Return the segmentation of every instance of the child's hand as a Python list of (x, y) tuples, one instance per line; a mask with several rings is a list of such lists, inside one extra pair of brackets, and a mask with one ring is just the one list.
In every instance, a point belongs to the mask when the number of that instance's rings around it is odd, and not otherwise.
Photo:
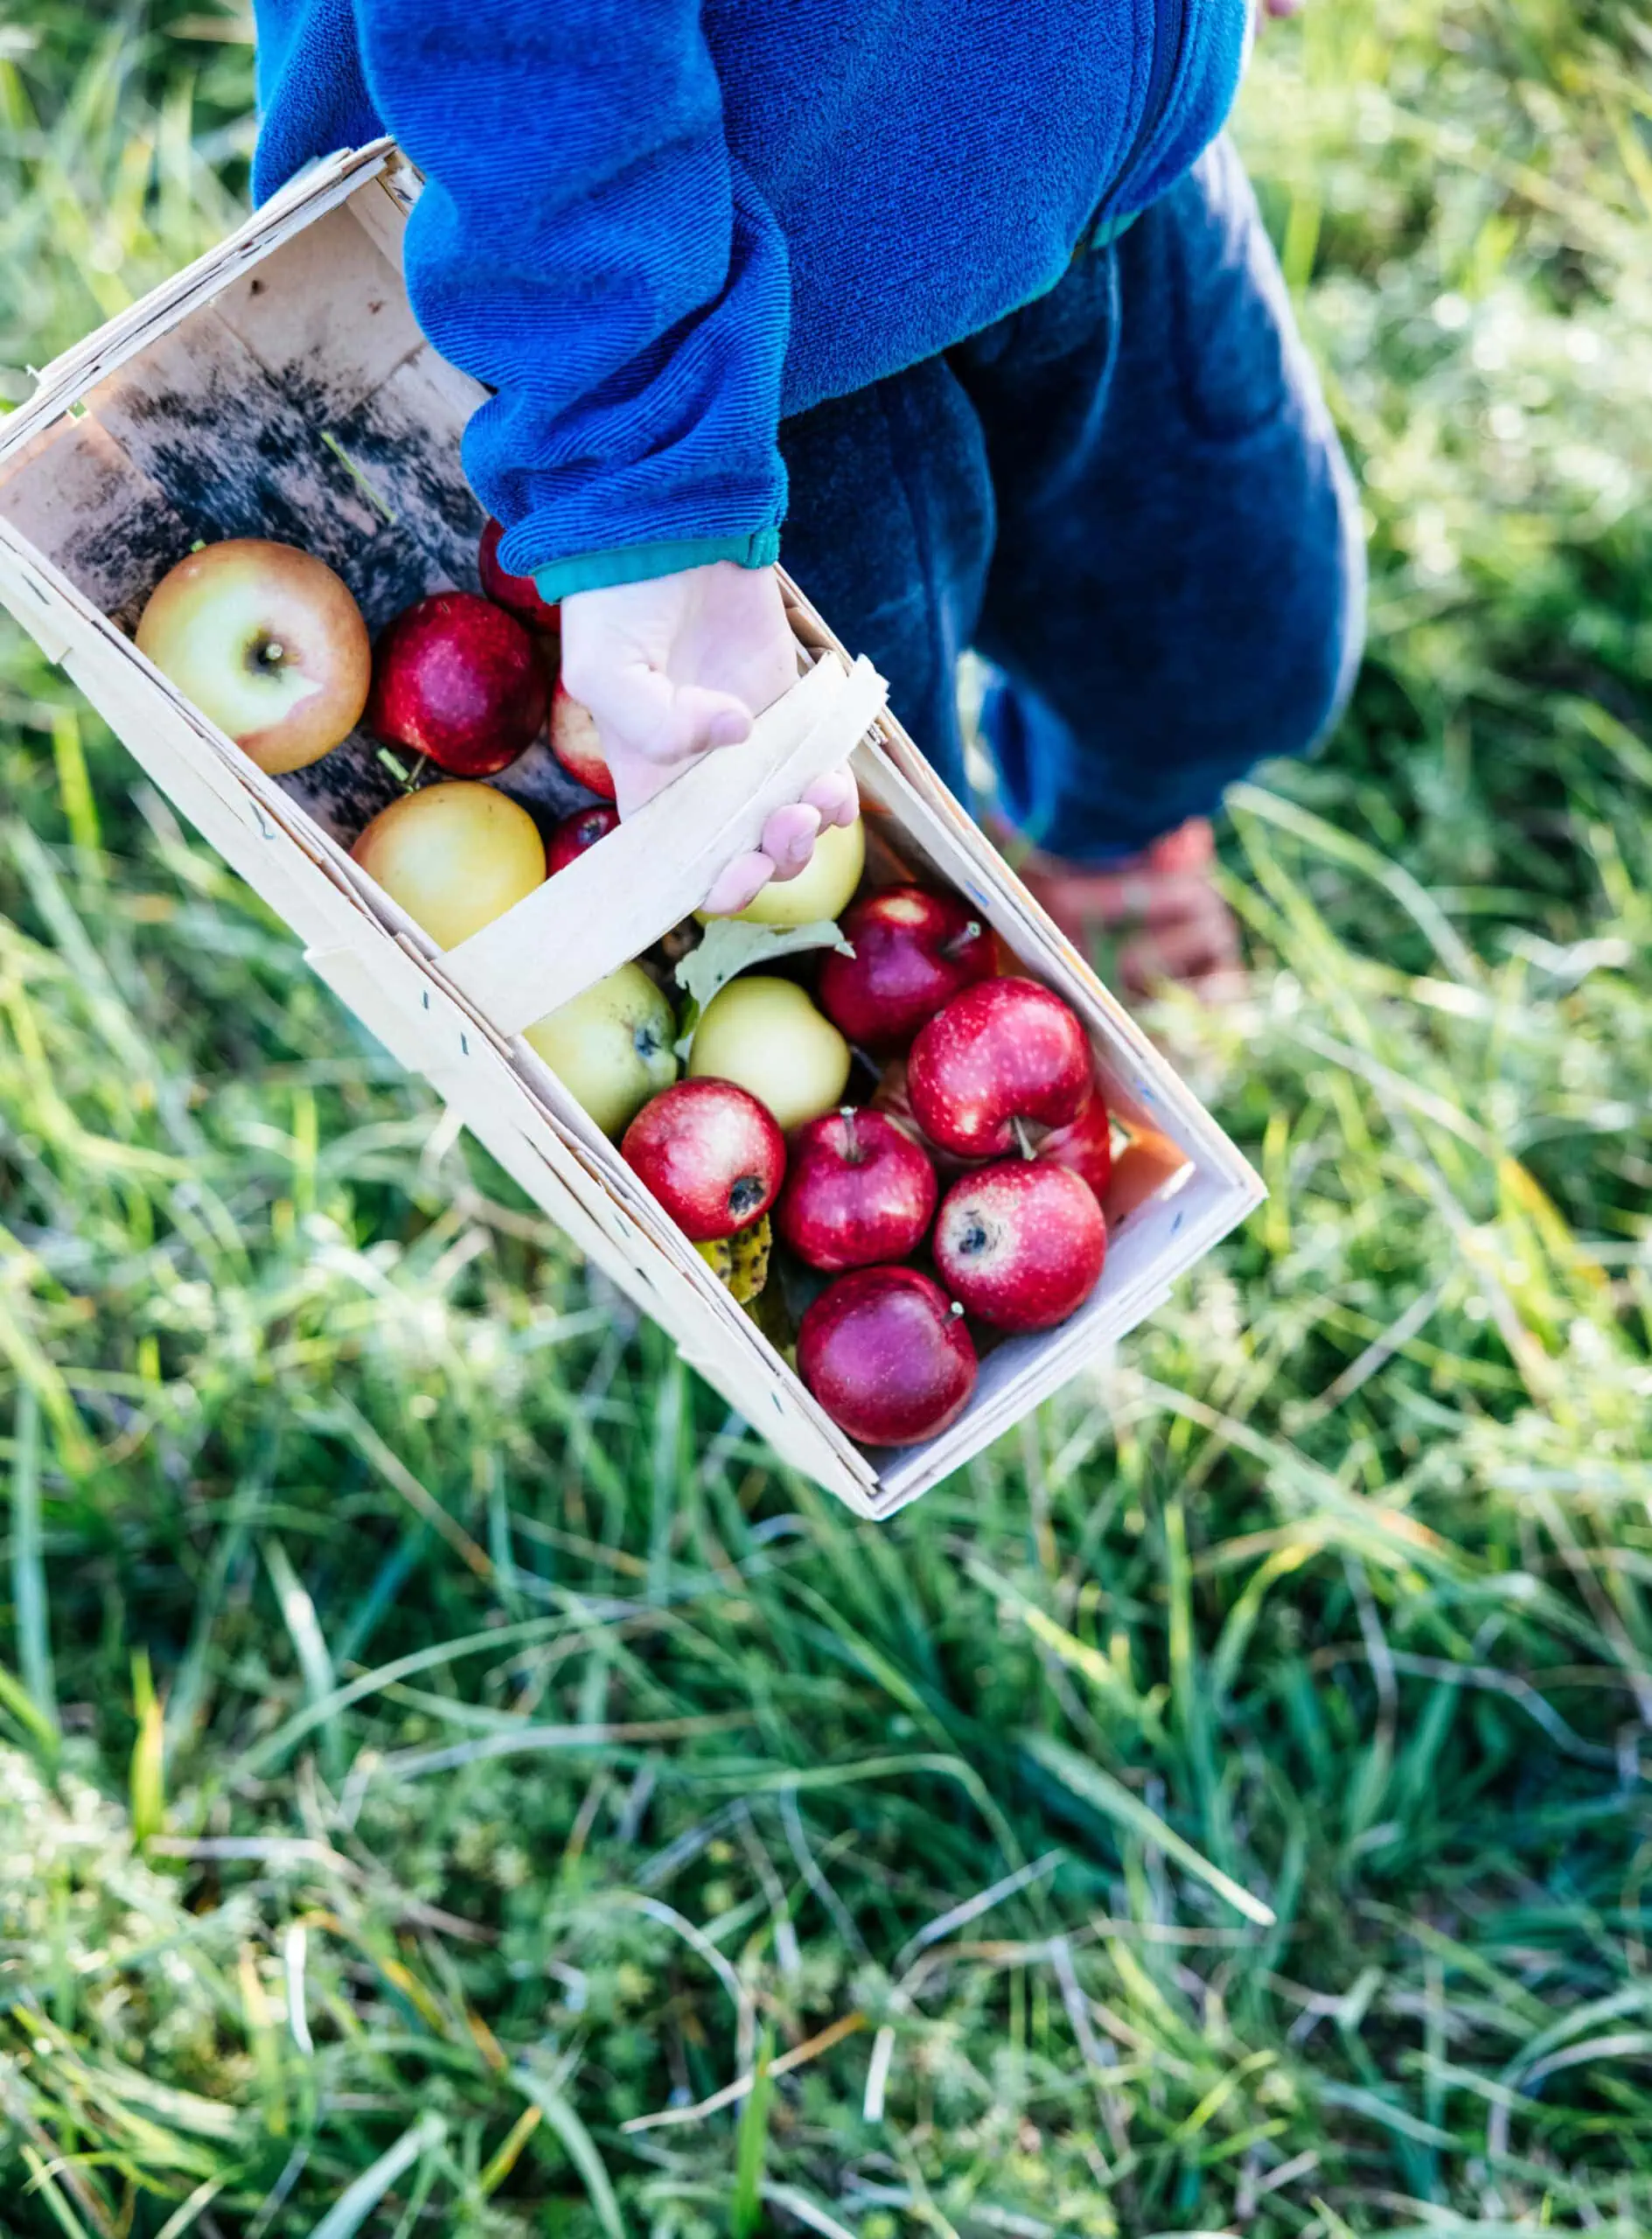
[[(617, 807), (624, 819), (669, 784), (687, 761), (709, 750), (736, 747), (749, 737), (754, 719), (798, 680), (796, 648), (773, 568), (749, 569), (723, 561), (645, 582), (577, 593), (563, 598), (561, 618), (562, 675), (569, 692), (591, 711), (615, 785)], [(705, 906), (719, 913), (742, 910), (770, 880), (794, 878), (806, 865), (823, 826), (852, 822), (859, 804), (847, 767), (810, 787), (801, 802), (773, 812), (763, 829), (761, 850), (737, 858), (720, 877)]]

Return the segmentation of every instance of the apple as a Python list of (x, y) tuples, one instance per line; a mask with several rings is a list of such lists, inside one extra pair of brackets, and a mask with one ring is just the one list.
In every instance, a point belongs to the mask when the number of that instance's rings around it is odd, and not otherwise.
[(984, 1161), (964, 1159), (943, 1149), (925, 1136), (913, 1115), (908, 1086), (906, 1063), (897, 1057), (888, 1063), (880, 1076), (871, 1100), (873, 1108), (888, 1116), (924, 1153), (944, 1182), (982, 1165)]
[(442, 949), (453, 948), (541, 885), (547, 874), (545, 848), (537, 827), (526, 809), (490, 786), (461, 781), (436, 783), (402, 796), (378, 813), (359, 834), (351, 851), (353, 857)]
[(700, 1078), (680, 1081), (646, 1103), (625, 1131), (620, 1147), (624, 1157), (691, 1241), (701, 1244), (731, 1235), (763, 1217), (778, 1193), (785, 1169), (785, 1142), (772, 1116), (745, 1090), (728, 1080)]
[(908, 1057), (908, 1091), (918, 1126), (940, 1147), (966, 1158), (1000, 1157), (1016, 1144), (1015, 1121), (1061, 1127), (1077, 1118), (1091, 1084), (1091, 1054), (1084, 1029), (1069, 1006), (1046, 988), (1023, 978), (985, 980), (951, 998), (918, 1033)]
[(500, 563), (497, 554), (504, 532), (500, 522), (490, 517), (483, 531), (478, 551), (478, 567), (483, 592), (490, 601), (511, 613), (530, 628), (552, 638), (560, 634), (560, 604), (547, 602), (540, 596), (533, 578), (508, 572)]
[(609, 803), (615, 799), (615, 785), (599, 743), (596, 721), (582, 703), (573, 698), (559, 678), (551, 701), (549, 743), (560, 764), (580, 784)]
[(737, 1083), (756, 1098), (786, 1132), (840, 1105), (852, 1062), (849, 1046), (801, 987), (791, 980), (762, 974), (746, 974), (734, 980), (712, 999), (694, 1031), (687, 1067), (691, 1078), (711, 1077)]
[(876, 890), (857, 902), (842, 919), (841, 929), (854, 954), (828, 953), (819, 980), (823, 1008), (851, 1042), (875, 1051), (903, 1046), (948, 999), (971, 984), (994, 975), (996, 962), (990, 931), (955, 897), (904, 885)]
[(497, 773), (516, 759), (537, 735), (545, 722), (548, 691), (541, 658), (533, 638), (520, 622), (478, 595), (450, 590), (422, 599), (400, 614), (381, 632), (375, 649), (367, 723), (380, 738), (427, 757), (441, 769), (463, 778), (479, 778)]
[(937, 1217), (933, 1245), (935, 1262), (942, 1279), (969, 1311), (994, 1328), (1014, 1332), (1042, 1330), (1061, 1323), (1091, 1294), (1100, 1277), (1105, 1253), (1106, 1227), (1094, 1193), (1076, 1172), (1035, 1160), (1003, 1161), (958, 1180), (946, 1192)]
[[(865, 831), (859, 814), (849, 827), (829, 826), (819, 831), (809, 864), (796, 877), (784, 881), (770, 880), (747, 907), (735, 914), (735, 921), (787, 928), (837, 919), (860, 883), (865, 863)], [(704, 923), (706, 912), (696, 912)]]
[(738, 1305), (749, 1304), (762, 1296), (769, 1278), (773, 1241), (771, 1221), (766, 1215), (731, 1237), (700, 1242), (694, 1247)]
[(136, 628), (136, 645), (185, 696), (269, 775), (281, 775), (307, 767), (339, 744), (356, 728), (367, 701), (372, 662), (368, 632), (356, 602), (342, 580), (319, 560), (288, 544), (240, 538), (203, 547), (177, 564), (152, 592)]
[(960, 1309), (930, 1277), (912, 1268), (879, 1266), (844, 1274), (805, 1311), (798, 1331), (798, 1362), (803, 1382), (837, 1424), (856, 1440), (871, 1447), (914, 1445), (938, 1434), (960, 1415), (974, 1390), (978, 1360)]
[(645, 971), (635, 962), (624, 965), (527, 1029), (524, 1036), (596, 1125), (610, 1137), (618, 1137), (645, 1103), (677, 1079), (678, 1065), (673, 1049), (675, 1022), (673, 1007)]
[(1064, 1167), (1079, 1175), (1100, 1202), (1105, 1200), (1113, 1167), (1111, 1116), (1099, 1090), (1093, 1086), (1076, 1120), (1044, 1136), (1037, 1145), (1036, 1154), (1040, 1161)]
[(1186, 1173), (1191, 1162), (1181, 1147), (1158, 1131), (1133, 1125), (1128, 1139), (1115, 1159), (1103, 1210), (1111, 1231), (1117, 1228), (1144, 1203), (1161, 1196), (1177, 1177)]
[(787, 1176), (774, 1217), (781, 1238), (808, 1265), (828, 1273), (903, 1259), (920, 1245), (935, 1209), (938, 1185), (930, 1160), (891, 1118), (879, 1112), (847, 1107), (798, 1127), (789, 1140)]
[(614, 828), (619, 822), (618, 812), (611, 804), (601, 803), (586, 807), (561, 820), (554, 828), (547, 851), (548, 869), (554, 875), (578, 857)]

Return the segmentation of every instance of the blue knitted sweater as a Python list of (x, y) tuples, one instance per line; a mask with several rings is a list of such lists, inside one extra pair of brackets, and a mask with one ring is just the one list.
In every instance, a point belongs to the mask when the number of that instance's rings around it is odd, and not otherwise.
[(442, 353), (496, 391), (470, 423), (464, 460), (472, 485), (508, 529), (501, 559), (552, 596), (723, 556), (757, 565), (775, 556), (786, 498), (778, 420), (936, 353), (1051, 287), (1090, 229), (1119, 224), (1173, 184), (1220, 127), (1237, 83), (1249, 0), (256, 0), (261, 111), (254, 192), (264, 197), (314, 157), (390, 131), (427, 177), (406, 245), (415, 314)]

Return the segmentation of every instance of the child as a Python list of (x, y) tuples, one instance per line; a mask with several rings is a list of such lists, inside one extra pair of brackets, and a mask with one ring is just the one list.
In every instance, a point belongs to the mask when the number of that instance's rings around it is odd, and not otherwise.
[[(1149, 924), (1134, 970), (1207, 976), (1232, 959), (1233, 933), (1203, 875), (1221, 788), (1263, 755), (1306, 751), (1335, 719), (1360, 648), (1364, 570), (1354, 492), (1246, 182), (1221, 129), (1242, 69), (1251, 0), (257, 0), (261, 127), (254, 182), (264, 196), (315, 157), (389, 130), (427, 177), (406, 254), (413, 307), (436, 347), (494, 390), (465, 438), (469, 478), (508, 531), (501, 560), (562, 602), (565, 676), (596, 715), (624, 813), (666, 782), (687, 755), (736, 743), (794, 673), (772, 562), (783, 559), (845, 640), (889, 678), (893, 708), (955, 790), (965, 791), (955, 669), (971, 645), (993, 665), (982, 722), (1003, 813), (1035, 849), (1031, 873), (1070, 931), (1133, 910)], [(821, 824), (854, 813), (843, 772), (770, 820), (762, 851), (731, 866), (713, 900), (728, 909), (804, 866)]]

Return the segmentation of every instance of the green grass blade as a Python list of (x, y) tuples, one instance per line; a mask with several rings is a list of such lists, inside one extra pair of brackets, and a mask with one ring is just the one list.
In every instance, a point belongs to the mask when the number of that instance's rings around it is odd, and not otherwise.
[(1273, 1925), (1276, 1916), (1269, 1906), (1235, 1882), (1112, 1776), (1048, 1735), (1023, 1734), (1020, 1744), (1027, 1754), (1082, 1802), (1162, 1851), (1214, 1890), (1248, 1920), (1265, 1928)]
[(18, 1673), (24, 1690), (38, 1711), (45, 1729), (55, 1735), (59, 1724), (52, 1656), (39, 1485), (39, 1407), (32, 1388), (20, 1385), (16, 1404), (14, 1457), (11, 1477), (11, 1580), (17, 1636)]
[(153, 1687), (148, 1651), (140, 1649), (132, 1654), (131, 1671), (134, 1711), (137, 1729), (131, 1753), (129, 1776), (132, 1838), (137, 1846), (165, 1830), (164, 1755), (164, 1726), (162, 1707)]
[(331, 2208), (312, 2229), (309, 2239), (353, 2239), (395, 2183), (413, 2164), (441, 2144), (446, 2134), (446, 2124), (440, 2116), (429, 2111), (345, 2188)]
[(559, 2089), (547, 2080), (519, 2066), (510, 2072), (512, 2083), (541, 2113), (563, 2145), (584, 2186), (596, 2216), (608, 2239), (626, 2239), (624, 2226), (609, 2172), (586, 2126)]
[(760, 2228), (763, 2216), (763, 2179), (768, 2141), (768, 2119), (775, 2085), (770, 2072), (772, 2034), (764, 2029), (755, 2063), (753, 2085), (742, 2106), (736, 2131), (735, 2178), (730, 2208), (730, 2239), (751, 2239)]

